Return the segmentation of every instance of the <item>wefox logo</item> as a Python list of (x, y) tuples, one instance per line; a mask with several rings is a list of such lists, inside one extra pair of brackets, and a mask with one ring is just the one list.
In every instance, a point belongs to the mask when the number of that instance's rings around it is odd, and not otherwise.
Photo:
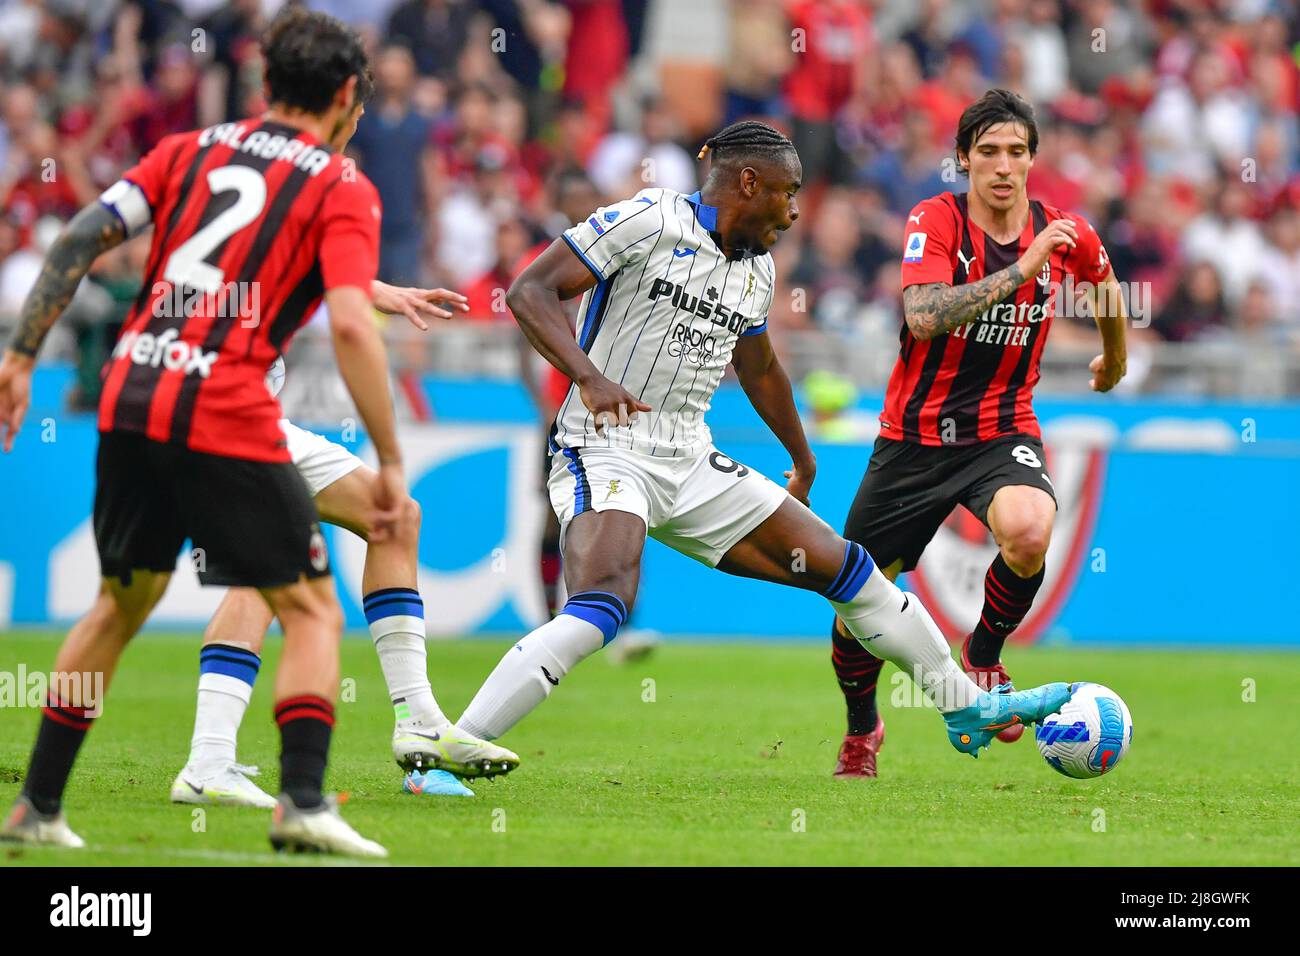
[(185, 375), (196, 374), (205, 379), (211, 376), (213, 366), (218, 358), (218, 351), (204, 351), (202, 347), (179, 340), (177, 329), (168, 329), (156, 336), (150, 333), (127, 332), (119, 339), (112, 354), (114, 360), (127, 358), (135, 364), (157, 368), (161, 366), (169, 371), (181, 370)]
[(77, 885), (73, 885), (68, 893), (56, 893), (51, 898), (50, 925), (56, 927), (130, 927), (134, 936), (148, 936), (151, 931), (151, 894), (147, 892), (127, 893), (82, 893)]
[[(689, 312), (737, 335), (757, 322), (752, 318), (731, 310), (720, 302), (707, 302), (704, 298), (688, 294), (681, 284), (673, 283), (661, 278), (656, 278), (648, 295), (649, 300), (654, 301), (661, 297), (670, 296), (673, 304), (677, 309)], [(716, 298), (717, 294), (714, 290), (712, 297)]]

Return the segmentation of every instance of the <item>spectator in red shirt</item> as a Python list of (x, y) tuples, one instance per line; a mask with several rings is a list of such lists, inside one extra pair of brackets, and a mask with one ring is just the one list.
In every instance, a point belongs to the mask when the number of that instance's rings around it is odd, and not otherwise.
[(128, 122), (138, 153), (144, 154), (167, 135), (192, 129), (197, 126), (197, 69), (188, 47), (175, 45), (168, 48), (161, 57), (154, 75), (152, 85), (139, 88), (134, 99), (135, 114)]
[(505, 218), (496, 225), (496, 261), (490, 270), (474, 279), (464, 290), (470, 308), (464, 317), (473, 320), (505, 320), (511, 318), (505, 304), (505, 293), (519, 272), (533, 259), (532, 234), (518, 218)]
[(572, 22), (564, 68), (563, 96), (567, 99), (581, 99), (586, 103), (601, 130), (608, 128), (611, 109), (609, 94), (620, 82), (626, 70), (629, 53), (629, 37), (620, 0), (565, 0), (571, 13)]
[(802, 163), (805, 183), (828, 177), (832, 183), (849, 183), (853, 174), (853, 164), (838, 141), (834, 123), (859, 88), (861, 72), (874, 43), (869, 6), (859, 0), (790, 0), (787, 11), (796, 44), (794, 66), (785, 81), (785, 95), (793, 120), (793, 138)]

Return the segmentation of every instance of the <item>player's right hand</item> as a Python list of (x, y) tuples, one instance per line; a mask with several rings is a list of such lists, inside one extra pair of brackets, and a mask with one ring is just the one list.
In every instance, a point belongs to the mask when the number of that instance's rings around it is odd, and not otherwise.
[(398, 287), (374, 280), (371, 289), (372, 300), (375, 308), (388, 315), (401, 314), (414, 326), (421, 331), (429, 331), (424, 317), (447, 320), (453, 318), (453, 311), (469, 312), (468, 298), (460, 294), (443, 288), (429, 289)]
[(1073, 220), (1059, 219), (1051, 222), (1039, 232), (1019, 260), (1026, 281), (1036, 275), (1054, 252), (1063, 249), (1073, 249), (1077, 243), (1078, 231)]
[(580, 386), (580, 395), (584, 404), (592, 414), (597, 434), (604, 434), (604, 427), (626, 426), (636, 421), (637, 412), (649, 412), (653, 408), (636, 397), (620, 385), (602, 376), (598, 376)]
[(6, 453), (11, 451), (16, 436), (21, 427), (30, 403), (32, 369), (34, 365), (34, 359), (6, 349), (0, 363), (0, 435), (3, 439), (3, 449)]
[(396, 462), (379, 465), (378, 479), (374, 487), (374, 495), (368, 540), (370, 543), (387, 540), (395, 537), (401, 527), (401, 522), (406, 520), (404, 504), (409, 495), (402, 463)]
[(813, 460), (803, 465), (792, 463), (791, 468), (782, 473), (787, 480), (786, 491), (806, 507), (810, 507), (810, 490), (816, 475), (816, 462)]

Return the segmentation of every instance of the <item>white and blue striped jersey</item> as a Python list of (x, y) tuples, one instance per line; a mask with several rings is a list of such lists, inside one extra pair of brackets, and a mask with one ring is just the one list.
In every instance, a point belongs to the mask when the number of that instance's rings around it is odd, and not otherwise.
[(592, 415), (582, 403), (577, 386), (571, 386), (551, 431), (551, 451), (567, 447), (617, 447), (661, 457), (689, 456), (707, 448), (712, 440), (704, 418), (739, 336), (764, 333), (773, 295), (775, 268), (771, 254), (727, 260), (716, 232), (717, 208), (704, 204), (698, 192), (689, 196), (667, 189), (649, 187), (628, 200), (603, 207), (562, 235), (598, 280), (581, 300), (577, 341), (600, 371), (652, 407), (629, 425), (596, 432)]

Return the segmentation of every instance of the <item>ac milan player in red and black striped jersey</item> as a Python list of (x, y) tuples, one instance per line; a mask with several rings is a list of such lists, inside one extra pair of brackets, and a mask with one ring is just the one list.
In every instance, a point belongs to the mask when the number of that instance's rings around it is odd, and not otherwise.
[[(1089, 292), (1104, 351), (1090, 365), (1093, 389), (1108, 392), (1125, 373), (1124, 305), (1103, 245), (1087, 221), (1028, 197), (1027, 181), (1039, 140), (1031, 106), (1013, 92), (992, 89), (961, 115), (956, 138), (956, 160), (971, 184), (964, 194), (945, 193), (920, 202), (909, 214), (901, 266), (905, 320), (880, 422), (880, 435), (846, 523), (845, 538), (862, 544), (891, 578), (914, 567), (944, 518), (960, 503), (987, 525), (1000, 549), (985, 577), (985, 602), (979, 622), (963, 647), (963, 665), (983, 688), (1011, 684), (1000, 659), (1003, 643), (1025, 616), (1040, 585), (1056, 507), (1031, 396), (1061, 285)], [(837, 618), (832, 634), (834, 671), (847, 701), (848, 727), (835, 775), (873, 777), (885, 730), (874, 703), (881, 662), (847, 634)], [(999, 733), (999, 740), (1014, 741), (1024, 730), (1018, 724)]]
[[(281, 736), (281, 788), (270, 835), (273, 845), (383, 857), (387, 851), (353, 831), (321, 795), (338, 684), (337, 646), (343, 623), (315, 506), (287, 451), (278, 403), (263, 383), (268, 368), (323, 297), (327, 304), (340, 369), (379, 455), (371, 541), (401, 531), (407, 494), (396, 438), (385, 350), (373, 322), (370, 291), (377, 269), (380, 211), (376, 189), (339, 153), (355, 129), (372, 82), (361, 38), (335, 18), (291, 8), (269, 30), (263, 50), (271, 109), (262, 117), (167, 137), (103, 196), (76, 215), (51, 249), (0, 364), (0, 429), (10, 449), (29, 403), (31, 371), (39, 346), (97, 256), (152, 224), (154, 231), (143, 287), (104, 371), (94, 521), (103, 582), (94, 606), (67, 635), (54, 667), (60, 674), (111, 677), (121, 652), (165, 592), (183, 542), (191, 539), (195, 569), (203, 583), (258, 588), (282, 624), (286, 644), (276, 679), (276, 717)], [(71, 698), (61, 689), (47, 701), (22, 793), (0, 831), (0, 839), (81, 846), (61, 813), (61, 798), (76, 755), (102, 701)]]

